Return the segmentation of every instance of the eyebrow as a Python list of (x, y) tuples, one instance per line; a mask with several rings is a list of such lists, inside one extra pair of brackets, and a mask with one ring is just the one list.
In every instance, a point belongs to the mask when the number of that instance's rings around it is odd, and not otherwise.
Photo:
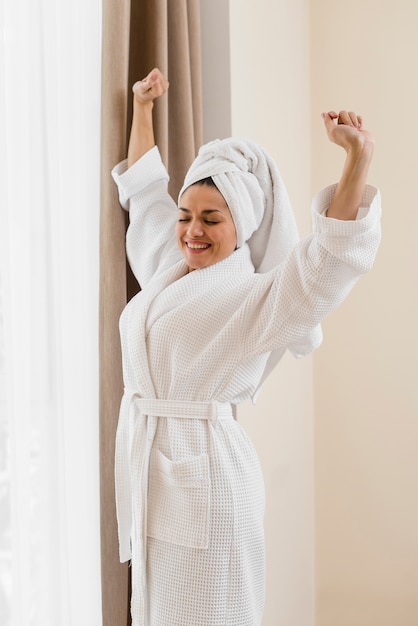
[[(222, 211), (221, 211), (217, 209), (206, 209), (202, 211), (202, 214), (209, 214), (215, 212), (219, 212), (217, 213), (223, 214)], [(179, 207), (178, 210), (188, 213), (192, 213), (191, 212), (189, 209), (181, 207)]]

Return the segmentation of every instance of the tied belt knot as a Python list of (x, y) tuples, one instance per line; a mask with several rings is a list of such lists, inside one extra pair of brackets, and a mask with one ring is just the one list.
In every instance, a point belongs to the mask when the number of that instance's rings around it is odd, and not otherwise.
[(145, 580), (147, 545), (147, 504), (149, 461), (159, 418), (196, 419), (208, 420), (215, 422), (220, 419), (233, 419), (233, 410), (231, 404), (214, 401), (177, 401), (140, 397), (136, 390), (126, 389), (122, 401), (116, 439), (115, 462), (115, 482), (118, 525), (120, 562), (132, 560), (133, 569), (132, 574), (135, 585), (133, 591), (132, 612), (141, 624), (145, 622), (146, 588)]

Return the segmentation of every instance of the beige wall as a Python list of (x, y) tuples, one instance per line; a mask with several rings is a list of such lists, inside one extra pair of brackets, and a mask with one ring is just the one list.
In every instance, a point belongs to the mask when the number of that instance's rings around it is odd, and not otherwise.
[(362, 280), (342, 307), (324, 323), (325, 344), (314, 356), (315, 398), (316, 548), (317, 626), (418, 626), (418, 245), (417, 128), (418, 92), (417, 68), (418, 56), (418, 3), (414, 0), (383, 1), (353, 0), (349, 3), (332, 0), (319, 0), (311, 2), (312, 80), (312, 172), (314, 189), (328, 181), (330, 172), (336, 176), (341, 163), (337, 148), (324, 146), (318, 112), (327, 108), (353, 108), (362, 112), (377, 141), (370, 179), (381, 188), (384, 208), (382, 245), (373, 272)]

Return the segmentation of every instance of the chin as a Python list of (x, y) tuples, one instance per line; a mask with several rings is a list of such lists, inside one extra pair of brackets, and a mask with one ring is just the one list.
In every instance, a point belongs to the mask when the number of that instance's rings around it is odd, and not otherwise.
[(187, 254), (188, 255), (184, 255), (185, 260), (188, 266), (192, 269), (201, 269), (213, 263), (213, 261), (209, 259), (203, 259), (197, 258), (191, 255)]
[(210, 265), (212, 264), (210, 263), (198, 263), (194, 262), (192, 263), (188, 263), (188, 265), (191, 271), (192, 270), (202, 269)]

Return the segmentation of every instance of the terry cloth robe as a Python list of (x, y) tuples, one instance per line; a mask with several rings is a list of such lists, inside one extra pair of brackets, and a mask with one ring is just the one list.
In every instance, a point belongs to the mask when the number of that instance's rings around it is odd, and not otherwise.
[(334, 187), (326, 188), (313, 201), (313, 234), (298, 243), (283, 264), (264, 274), (255, 274), (246, 243), (221, 262), (189, 273), (173, 235), (178, 210), (167, 192), (168, 176), (155, 147), (128, 169), (124, 161), (113, 170), (122, 206), (130, 212), (130, 225), (127, 236), (128, 259), (142, 289), (125, 307), (120, 322), (125, 392), (121, 405), (117, 439), (116, 466), (116, 487), (121, 561), (132, 560), (132, 617), (134, 626), (256, 626), (261, 624), (264, 599), (264, 487), (258, 459), (253, 447), (239, 423), (232, 418), (231, 406), (255, 396), (271, 351), (290, 349), (298, 357), (298, 344), (327, 314), (341, 303), (360, 276), (371, 268), (380, 238), (380, 199), (378, 190), (368, 186), (363, 199), (363, 207), (356, 221), (340, 221), (322, 216), (333, 195)]

